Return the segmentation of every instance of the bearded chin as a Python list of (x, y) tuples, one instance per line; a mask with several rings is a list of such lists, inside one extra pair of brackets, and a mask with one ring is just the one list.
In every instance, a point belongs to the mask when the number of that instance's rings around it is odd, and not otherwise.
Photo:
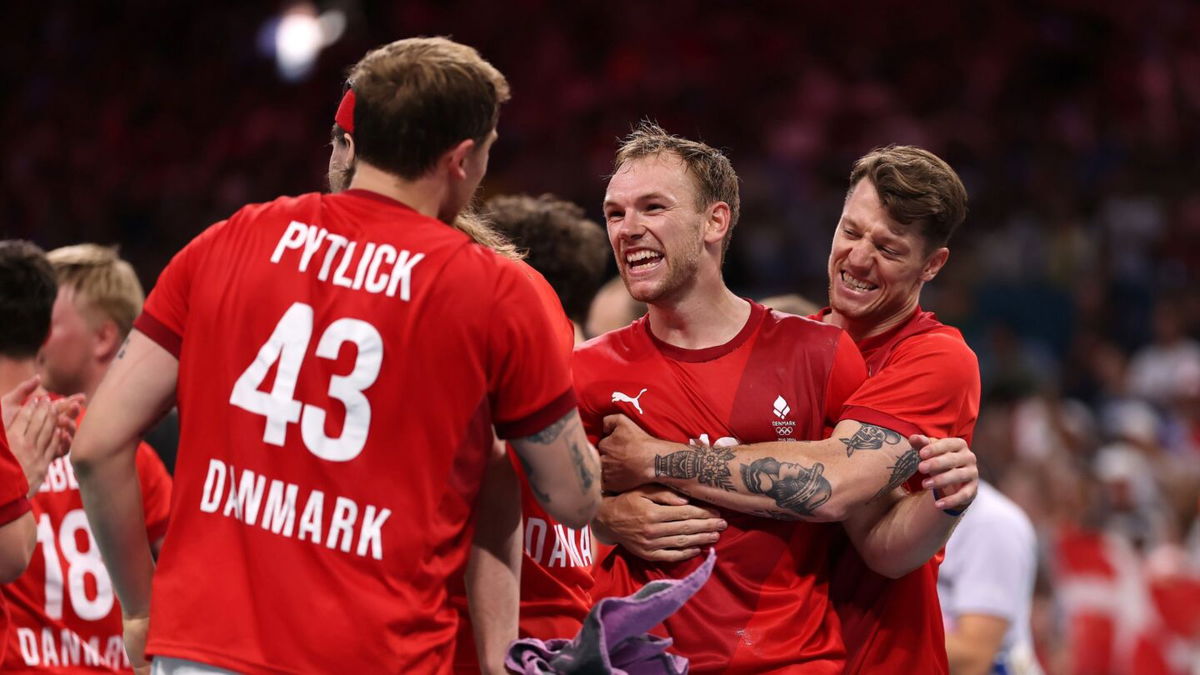
[(355, 171), (355, 165), (352, 163), (349, 167), (332, 169), (328, 173), (327, 177), (329, 185), (330, 191), (336, 194), (348, 188), (353, 178)]

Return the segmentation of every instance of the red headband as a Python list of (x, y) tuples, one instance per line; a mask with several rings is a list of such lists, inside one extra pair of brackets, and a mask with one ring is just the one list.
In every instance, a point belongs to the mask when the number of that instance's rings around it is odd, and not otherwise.
[(344, 130), (348, 133), (354, 133), (354, 113), (356, 101), (355, 93), (352, 88), (348, 88), (345, 93), (339, 105), (335, 115), (335, 122)]

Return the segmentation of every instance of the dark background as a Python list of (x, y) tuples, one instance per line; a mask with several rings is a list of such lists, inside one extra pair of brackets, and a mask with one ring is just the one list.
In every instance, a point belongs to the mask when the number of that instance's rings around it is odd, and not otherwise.
[(169, 257), (201, 229), (246, 203), (323, 188), (329, 129), (346, 68), (371, 47), (405, 36), (443, 34), (472, 45), (509, 77), (515, 97), (504, 109), (484, 193), (549, 192), (579, 202), (597, 219), (615, 142), (638, 118), (653, 118), (670, 130), (726, 149), (742, 179), (743, 211), (725, 270), (732, 288), (751, 297), (795, 291), (821, 303), (829, 243), (852, 160), (879, 144), (914, 143), (939, 153), (959, 171), (970, 192), (970, 215), (954, 242), (949, 266), (924, 295), (924, 305), (963, 330), (980, 358), (986, 400), (974, 446), (989, 476), (1031, 514), (1042, 539), (1043, 579), (1034, 623), (1044, 664), (1054, 672), (1128, 672), (1130, 648), (1117, 639), (1090, 643), (1073, 622), (1080, 610), (1061, 589), (1073, 579), (1069, 550), (1078, 535), (1128, 552), (1149, 619), (1117, 632), (1145, 636), (1185, 665), (1200, 633), (1200, 620), (1175, 617), (1160, 597), (1181, 589), (1200, 556), (1200, 538), (1192, 533), (1200, 488), (1200, 163), (1200, 4), (1178, 0), (1123, 2), (878, 1), (561, 3), (539, 0), (442, 2), (328, 2), (314, 9), (344, 13), (347, 29), (300, 82), (282, 80), (263, 41), (264, 25), (288, 6), (274, 3), (44, 2), (7, 4), (0, 25), (4, 154), (0, 168), (0, 226), (4, 236), (28, 238), (48, 249), (82, 241), (119, 244), (149, 287)]

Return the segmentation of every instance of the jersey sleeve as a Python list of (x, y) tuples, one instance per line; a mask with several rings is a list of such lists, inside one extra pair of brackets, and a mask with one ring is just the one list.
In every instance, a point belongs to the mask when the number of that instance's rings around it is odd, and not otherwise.
[(825, 391), (825, 416), (826, 424), (831, 427), (840, 419), (840, 415), (850, 397), (863, 385), (867, 378), (867, 368), (859, 350), (847, 333), (841, 331), (839, 336)]
[(10, 450), (4, 429), (0, 426), (0, 525), (4, 525), (15, 520), (30, 510), (31, 505), (28, 499), (29, 485), (19, 462)]
[(156, 452), (145, 442), (139, 444), (135, 461), (142, 492), (142, 500), (148, 540), (153, 543), (165, 535), (168, 523), (172, 490), (172, 480)]
[(576, 408), (576, 398), (571, 383), (567, 356), (560, 340), (561, 330), (555, 328), (528, 276), (510, 261), (501, 260), (495, 286), (489, 322), (489, 379), (493, 417), (497, 434), (505, 439), (527, 436), (542, 430)]
[(588, 361), (581, 351), (577, 348), (573, 355), (571, 368), (582, 423), (589, 440), (594, 445), (598, 444), (603, 430), (603, 414), (595, 409), (585, 392), (580, 386), (583, 383), (596, 381), (596, 376), (588, 366)]
[(147, 298), (141, 315), (135, 320), (134, 327), (165, 349), (177, 358), (179, 357), (188, 314), (192, 281), (195, 273), (204, 260), (206, 251), (227, 221), (222, 221), (205, 230), (174, 256), (160, 275), (153, 289)]
[(962, 437), (969, 441), (978, 415), (980, 399), (980, 375), (975, 355), (960, 338), (944, 334), (932, 333), (909, 338), (899, 345), (885, 366), (850, 397), (840, 415), (840, 419), (851, 419), (888, 428), (904, 435), (922, 434), (934, 437)]

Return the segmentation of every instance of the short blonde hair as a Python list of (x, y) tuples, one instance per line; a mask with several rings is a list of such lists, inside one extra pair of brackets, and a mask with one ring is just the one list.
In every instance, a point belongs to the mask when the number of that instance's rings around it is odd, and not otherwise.
[(145, 296), (142, 286), (132, 266), (126, 261), (120, 258), (116, 247), (86, 243), (58, 248), (49, 252), (47, 257), (55, 272), (59, 286), (72, 288), (77, 296), (76, 301), (83, 307), (93, 308), (117, 325), (123, 336), (129, 333), (137, 316), (141, 311)]

